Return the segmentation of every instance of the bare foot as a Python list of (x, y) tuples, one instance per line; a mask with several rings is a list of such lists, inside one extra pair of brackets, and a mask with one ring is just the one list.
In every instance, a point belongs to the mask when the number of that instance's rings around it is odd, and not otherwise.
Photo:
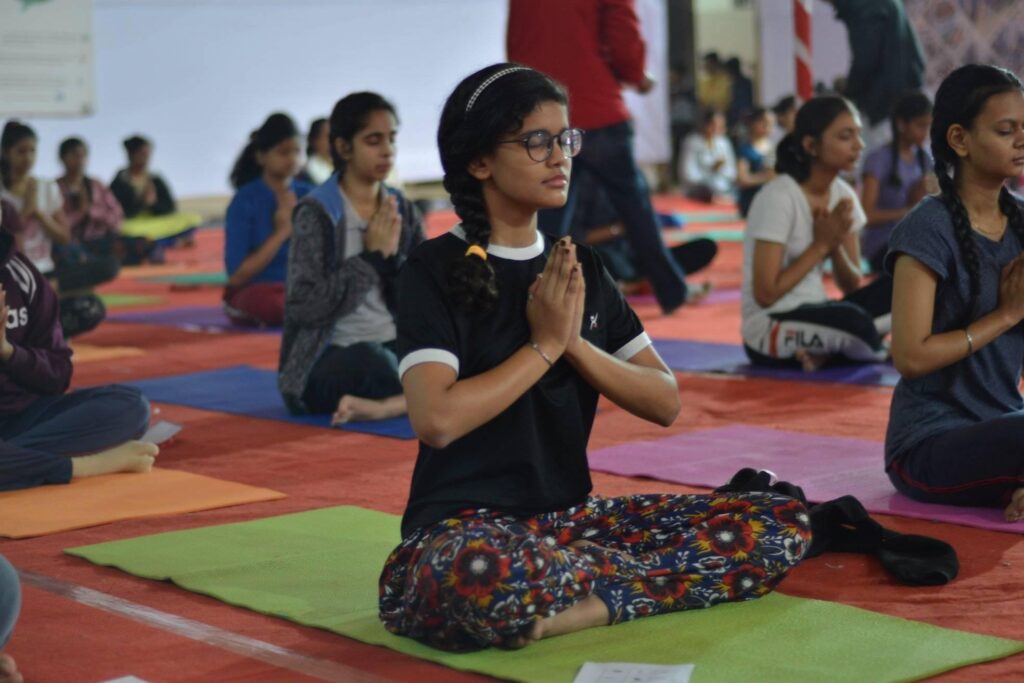
[(1005, 519), (1009, 522), (1013, 522), (1020, 521), (1024, 516), (1024, 488), (1018, 488), (1013, 494), (1010, 503), (1004, 511)]
[(0, 654), (0, 683), (23, 683), (23, 678), (21, 674), (18, 670), (15, 661), (10, 655)]
[(399, 416), (407, 413), (406, 402), (403, 394), (400, 394), (383, 399), (375, 400), (349, 395), (343, 396), (339, 401), (337, 409), (332, 417), (331, 426), (354, 421), (381, 420)]
[(706, 281), (698, 286), (689, 288), (687, 293), (686, 300), (686, 305), (694, 305), (700, 303), (709, 295), (713, 288), (711, 281)]
[(808, 372), (814, 372), (820, 369), (825, 364), (829, 357), (827, 355), (815, 354), (802, 349), (796, 351), (793, 357), (801, 363), (803, 371)]
[(507, 643), (508, 649), (519, 649), (544, 638), (562, 635), (594, 627), (608, 625), (610, 618), (607, 606), (598, 596), (591, 595), (554, 616), (545, 618), (534, 622), (527, 631)]
[(159, 447), (154, 444), (138, 441), (129, 441), (116, 447), (87, 456), (72, 457), (72, 477), (85, 477), (124, 472), (149, 472), (152, 468), (156, 457), (159, 453)]

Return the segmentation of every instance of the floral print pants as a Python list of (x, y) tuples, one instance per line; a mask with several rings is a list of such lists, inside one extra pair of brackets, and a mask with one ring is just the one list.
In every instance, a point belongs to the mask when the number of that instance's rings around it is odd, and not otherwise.
[(590, 497), (576, 507), (526, 518), (506, 516), (487, 510), (473, 510), (413, 532), (388, 557), (380, 579), (380, 617), (388, 631), (417, 639), (440, 649), (455, 651), (498, 646), (526, 631), (534, 621), (557, 614), (593, 594), (609, 608), (610, 624), (671, 611), (709, 607), (719, 603), (754, 599), (770, 592), (801, 559), (810, 545), (810, 522), (806, 508), (798, 501), (771, 492), (699, 495), (640, 495), (612, 498)]

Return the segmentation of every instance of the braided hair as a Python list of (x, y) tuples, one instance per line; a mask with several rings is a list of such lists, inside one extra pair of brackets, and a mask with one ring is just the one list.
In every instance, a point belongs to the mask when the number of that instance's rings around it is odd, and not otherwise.
[[(930, 115), (932, 111), (932, 104), (928, 96), (920, 92), (912, 92), (899, 99), (895, 105), (890, 119), (891, 131), (890, 149), (892, 157), (892, 165), (890, 174), (886, 180), (887, 184), (893, 187), (900, 187), (903, 182), (899, 172), (899, 151), (900, 145), (899, 122), (908, 123), (917, 118)], [(926, 152), (922, 147), (918, 147), (916, 154), (916, 160), (923, 175), (928, 173), (928, 161)]]
[[(970, 301), (967, 314), (967, 323), (977, 317), (981, 275), (981, 256), (973, 235), (973, 231), (968, 213), (960, 198), (957, 183), (961, 161), (947, 140), (948, 129), (955, 124), (968, 130), (972, 128), (975, 120), (990, 97), (1007, 92), (1024, 89), (1021, 82), (1012, 72), (1000, 67), (989, 65), (970, 64), (956, 69), (944, 79), (936, 93), (930, 139), (936, 174), (940, 189), (940, 198), (951, 215), (954, 231), (970, 281)], [(1008, 226), (1024, 245), (1024, 218), (1016, 201), (1004, 185), (999, 196), (999, 208), (1008, 220)]]
[[(497, 142), (520, 129), (525, 118), (541, 104), (551, 102), (567, 105), (568, 98), (562, 86), (543, 73), (525, 68), (507, 73), (478, 91), (483, 82), (500, 72), (520, 65), (501, 63), (479, 70), (462, 81), (448, 98), (443, 110), (438, 131), (438, 143), (444, 175), (444, 186), (460, 219), (468, 243), (486, 250), (492, 230), (481, 184), (469, 171), (470, 164), (495, 149)], [(499, 298), (495, 271), (487, 260), (469, 255), (456, 257), (449, 266), (447, 274), (448, 294), (459, 309), (470, 315), (483, 314), (492, 311)]]

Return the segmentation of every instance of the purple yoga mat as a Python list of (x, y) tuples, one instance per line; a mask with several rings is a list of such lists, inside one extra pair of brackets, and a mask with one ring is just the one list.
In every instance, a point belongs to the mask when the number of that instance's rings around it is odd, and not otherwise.
[(593, 470), (628, 476), (641, 476), (685, 485), (715, 487), (725, 484), (737, 471), (745, 467), (772, 471), (781, 479), (801, 486), (811, 502), (821, 502), (849, 494), (857, 497), (870, 512), (917, 518), (1020, 534), (1024, 532), (1024, 523), (1007, 523), (1002, 519), (1002, 509), (959, 507), (917, 503), (894, 491), (883, 469), (883, 444), (854, 438), (825, 436), (739, 425), (696, 431), (653, 441), (628, 443), (591, 452), (588, 460)]
[(806, 382), (817, 382), (880, 386), (895, 386), (900, 376), (893, 366), (879, 363), (842, 365), (823, 368), (814, 372), (805, 372), (798, 368), (780, 368), (756, 366), (750, 363), (742, 346), (735, 344), (659, 338), (653, 340), (654, 346), (667, 365), (674, 370), (689, 372), (706, 372)]
[(244, 327), (233, 324), (224, 312), (222, 306), (190, 306), (185, 307), (145, 311), (124, 312), (108, 316), (108, 320), (113, 321), (172, 326), (187, 330), (211, 332), (234, 332), (279, 333), (281, 328), (266, 328)]

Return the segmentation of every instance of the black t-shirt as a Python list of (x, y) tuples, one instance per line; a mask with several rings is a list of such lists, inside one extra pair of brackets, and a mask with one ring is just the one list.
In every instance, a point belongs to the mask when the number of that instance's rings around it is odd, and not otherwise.
[[(449, 518), (464, 510), (484, 508), (525, 516), (566, 508), (581, 502), (592, 489), (586, 452), (599, 394), (562, 358), (539, 381), (498, 416), (440, 450), (421, 443), (401, 530), (405, 537), (415, 529)], [(401, 374), (421, 362), (440, 362), (455, 368), (460, 380), (481, 374), (501, 364), (531, 339), (525, 312), (527, 289), (544, 268), (553, 240), (539, 234), (534, 246), (517, 248), (490, 245), (488, 259), (496, 271), (500, 298), (494, 312), (473, 318), (460, 312), (446, 296), (446, 272), (451, 260), (462, 257), (467, 246), (460, 226), (449, 233), (419, 245), (404, 265), (400, 280), (397, 346)], [(593, 250), (581, 245), (576, 248), (587, 286), (582, 335), (588, 342), (626, 361), (651, 343), (640, 323)]]

